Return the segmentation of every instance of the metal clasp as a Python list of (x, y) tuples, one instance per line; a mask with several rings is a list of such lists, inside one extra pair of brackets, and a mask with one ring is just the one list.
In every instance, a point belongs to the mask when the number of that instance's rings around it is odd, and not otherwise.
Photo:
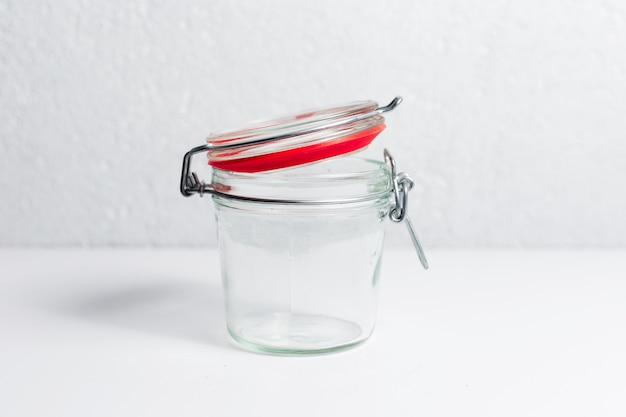
[(195, 193), (198, 193), (201, 197), (205, 192), (209, 192), (213, 189), (203, 182), (199, 180), (198, 175), (194, 172), (190, 172), (191, 160), (194, 154), (208, 151), (209, 147), (207, 145), (204, 145), (193, 148), (184, 155), (182, 169), (180, 185), (180, 191), (183, 196), (187, 197), (191, 196)]
[[(188, 197), (196, 193), (201, 196), (205, 193), (215, 194), (215, 190), (210, 186), (199, 180), (197, 174), (190, 171), (191, 159), (196, 153), (207, 152), (213, 150), (219, 150), (235, 148), (241, 146), (248, 146), (281, 139), (288, 137), (309, 133), (332, 126), (334, 124), (330, 123), (323, 125), (308, 129), (290, 133), (286, 135), (271, 137), (243, 143), (228, 144), (222, 145), (208, 144), (199, 146), (192, 149), (185, 154), (183, 161), (180, 185), (180, 191), (183, 196)], [(369, 113), (363, 115), (359, 115), (350, 120), (341, 120), (340, 123), (354, 122), (358, 120), (391, 111), (403, 101), (402, 97), (396, 96), (390, 103), (385, 106), (381, 106)]]
[[(428, 263), (416, 232), (408, 215), (408, 193), (412, 188), (414, 183), (407, 173), (397, 173), (395, 160), (387, 149), (384, 150), (385, 161), (390, 167), (392, 183), (392, 191), (394, 199), (389, 215), (392, 222), (398, 223), (405, 222), (421, 263), (425, 269), (428, 269)], [(241, 145), (218, 145), (208, 144), (193, 148), (184, 155), (180, 185), (180, 191), (183, 196), (188, 197), (196, 193), (201, 196), (206, 193), (216, 195), (221, 195), (228, 198), (233, 198), (259, 202), (292, 204), (303, 203), (299, 201), (281, 200), (267, 200), (253, 199), (228, 195), (224, 195), (216, 190), (212, 186), (200, 180), (195, 172), (190, 172), (191, 159), (195, 154), (212, 150), (227, 149)], [(357, 116), (355, 120), (387, 112), (392, 110), (401, 103), (402, 98), (398, 96), (386, 106), (379, 107), (372, 112), (365, 115)], [(336, 204), (338, 201), (307, 201), (306, 204)], [(279, 139), (283, 137), (274, 137), (246, 143), (247, 145)], [(311, 130), (303, 133), (310, 133)], [(297, 132), (296, 135), (304, 132)]]
[(413, 181), (406, 172), (397, 173), (396, 164), (395, 160), (387, 149), (384, 150), (385, 162), (390, 166), (392, 182), (392, 192), (394, 196), (394, 203), (389, 213), (389, 217), (392, 222), (400, 223), (405, 222), (410, 236), (421, 263), (425, 270), (429, 268), (428, 263), (414, 227), (408, 215), (408, 193), (414, 185)]

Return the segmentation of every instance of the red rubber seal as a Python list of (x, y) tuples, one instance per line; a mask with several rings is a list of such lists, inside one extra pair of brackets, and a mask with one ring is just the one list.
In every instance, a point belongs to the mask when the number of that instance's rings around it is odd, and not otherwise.
[(361, 101), (341, 105), (307, 111), (294, 115), (257, 123), (243, 128), (211, 135), (207, 139), (209, 165), (215, 168), (229, 171), (253, 173), (287, 168), (307, 164), (353, 152), (367, 147), (385, 128), (384, 119), (377, 104), (372, 101)]
[(240, 172), (252, 173), (273, 170), (307, 164), (353, 152), (367, 147), (386, 126), (383, 124), (358, 133), (324, 142), (279, 152), (256, 156), (238, 159), (220, 160), (209, 160), (209, 165), (219, 169)]

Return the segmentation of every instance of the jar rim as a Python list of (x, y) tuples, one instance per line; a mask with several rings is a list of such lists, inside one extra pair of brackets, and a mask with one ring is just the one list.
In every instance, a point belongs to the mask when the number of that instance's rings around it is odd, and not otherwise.
[(211, 186), (214, 194), (221, 198), (278, 204), (333, 204), (378, 199), (390, 193), (392, 188), (390, 167), (385, 162), (371, 159), (347, 156), (301, 166), (290, 169), (259, 173), (238, 172), (213, 169)]

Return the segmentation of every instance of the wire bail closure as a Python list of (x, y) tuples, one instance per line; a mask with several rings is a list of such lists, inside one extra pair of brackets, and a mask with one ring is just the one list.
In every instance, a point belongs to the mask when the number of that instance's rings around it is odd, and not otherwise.
[[(183, 196), (189, 197), (196, 193), (202, 196), (206, 194), (235, 199), (263, 203), (286, 204), (310, 204), (317, 205), (334, 204), (355, 201), (353, 200), (324, 200), (308, 201), (251, 198), (243, 196), (238, 196), (222, 193), (200, 179), (196, 172), (190, 172), (192, 157), (196, 154), (222, 148), (227, 149), (235, 146), (227, 145), (222, 147), (206, 144), (191, 149), (184, 155), (180, 183), (180, 191)], [(416, 232), (408, 215), (408, 192), (414, 187), (414, 182), (406, 172), (397, 173), (396, 162), (389, 151), (385, 148), (384, 153), (385, 162), (389, 166), (391, 177), (391, 190), (386, 191), (393, 194), (393, 202), (389, 214), (390, 220), (395, 223), (405, 223), (417, 254), (424, 269), (428, 269), (429, 266)], [(387, 106), (379, 107), (370, 113), (357, 117), (361, 118), (383, 113), (392, 110), (401, 102), (402, 98), (397, 96)], [(276, 140), (281, 138), (263, 139), (263, 141)]]
[(417, 254), (424, 269), (428, 269), (429, 265), (422, 247), (416, 232), (408, 215), (408, 192), (414, 187), (414, 182), (406, 172), (397, 173), (395, 160), (387, 149), (384, 150), (385, 161), (390, 167), (392, 182), (392, 190), (394, 197), (394, 203), (389, 213), (389, 217), (392, 222), (399, 223), (405, 223)]

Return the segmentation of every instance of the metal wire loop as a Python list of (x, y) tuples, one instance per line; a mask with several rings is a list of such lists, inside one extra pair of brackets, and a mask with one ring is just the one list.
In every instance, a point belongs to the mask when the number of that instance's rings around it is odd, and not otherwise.
[(394, 201), (389, 213), (390, 220), (396, 223), (404, 222), (406, 226), (421, 263), (424, 269), (428, 269), (429, 265), (415, 229), (412, 224), (408, 215), (408, 192), (414, 187), (414, 182), (407, 173), (397, 173), (395, 160), (386, 148), (384, 151), (385, 158), (385, 162), (389, 165), (392, 178), (392, 192), (394, 196)]
[(396, 164), (395, 160), (392, 156), (388, 149), (384, 149), (385, 162), (389, 165), (392, 181), (392, 192), (394, 196), (394, 202), (389, 214), (390, 219), (394, 222), (402, 222), (406, 216), (408, 208), (408, 192), (412, 189), (414, 182), (407, 173), (397, 173)]
[[(203, 145), (192, 149), (184, 155), (181, 176), (180, 191), (183, 196), (188, 197), (196, 193), (202, 196), (206, 193), (216, 196), (260, 203), (299, 204), (332, 204), (361, 201), (373, 198), (379, 198), (379, 195), (369, 196), (363, 199), (341, 200), (327, 200), (309, 201), (260, 199), (224, 194), (214, 189), (210, 184), (206, 184), (200, 180), (195, 172), (190, 172), (191, 161), (194, 154), (221, 148), (220, 146), (208, 145)], [(393, 200), (389, 214), (390, 220), (396, 223), (404, 222), (410, 235), (420, 260), (424, 268), (428, 269), (428, 263), (414, 228), (408, 216), (408, 193), (415, 184), (407, 173), (397, 173), (395, 160), (386, 148), (384, 154), (385, 162), (388, 164), (391, 176), (391, 189), (383, 192), (383, 194), (393, 193)], [(402, 97), (397, 97), (386, 106), (380, 107), (373, 112), (379, 114), (392, 110), (402, 101)], [(371, 117), (371, 113), (360, 117)], [(276, 140), (281, 138), (271, 138), (266, 140)]]
[[(180, 187), (180, 191), (183, 196), (188, 197), (196, 193), (201, 195), (206, 192), (211, 193), (213, 191), (211, 187), (198, 180), (197, 176), (192, 177), (193, 173), (190, 173), (190, 167), (192, 158), (196, 153), (235, 148), (243, 145), (248, 146), (267, 142), (276, 141), (287, 137), (300, 135), (306, 133), (310, 133), (313, 131), (328, 128), (334, 124), (330, 123), (326, 125), (312, 129), (293, 132), (285, 135), (267, 138), (246, 142), (242, 144), (238, 143), (221, 145), (211, 144), (206, 144), (193, 148), (184, 155), (181, 176)], [(337, 123), (345, 123), (371, 117), (380, 114), (393, 110), (396, 107), (402, 102), (402, 97), (396, 96), (388, 105), (382, 106), (367, 114), (357, 116), (352, 120), (341, 120)], [(394, 164), (394, 169), (392, 177), (395, 176), (395, 161)]]
[(399, 173), (393, 178), (394, 195), (397, 195), (394, 207), (390, 211), (390, 219), (395, 222), (403, 222), (408, 212), (408, 193), (412, 188), (414, 184), (413, 180), (405, 173)]

